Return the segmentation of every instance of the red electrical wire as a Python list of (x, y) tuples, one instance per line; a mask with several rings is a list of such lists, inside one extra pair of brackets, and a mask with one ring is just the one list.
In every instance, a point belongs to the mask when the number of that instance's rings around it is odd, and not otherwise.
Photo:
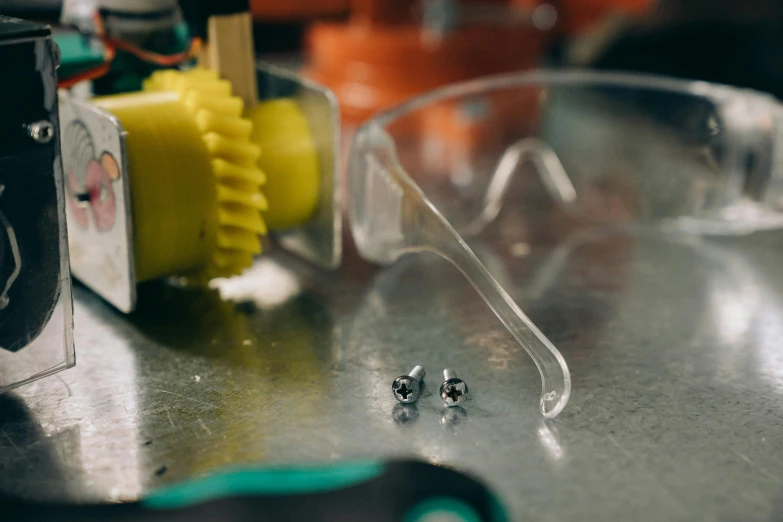
[(102, 38), (103, 44), (112, 47), (115, 49), (121, 50), (133, 55), (144, 61), (163, 66), (173, 66), (184, 62), (196, 56), (201, 48), (201, 40), (198, 38), (192, 38), (189, 45), (188, 49), (182, 52), (168, 55), (161, 54), (143, 49), (123, 41), (106, 37)]
[(78, 83), (89, 80), (95, 79), (104, 75), (109, 71), (115, 55), (114, 48), (106, 47), (104, 55), (104, 62), (97, 66), (78, 73), (70, 77), (58, 80), (58, 88), (69, 88)]

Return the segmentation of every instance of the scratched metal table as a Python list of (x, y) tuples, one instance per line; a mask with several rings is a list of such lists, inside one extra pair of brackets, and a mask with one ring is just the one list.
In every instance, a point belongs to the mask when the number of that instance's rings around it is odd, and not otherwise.
[[(0, 397), (0, 489), (37, 499), (131, 500), (154, 488), (233, 465), (269, 465), (364, 458), (414, 456), (481, 476), (501, 495), (515, 520), (781, 520), (783, 516), (783, 282), (780, 267), (783, 233), (771, 231), (735, 238), (666, 238), (651, 234), (610, 234), (577, 240), (525, 232), (501, 220), (496, 227), (504, 234), (520, 231), (510, 249), (500, 250), (478, 240), (473, 245), (479, 256), (562, 352), (573, 370), (572, 402), (555, 421), (544, 421), (536, 407), (541, 384), (535, 367), (457, 271), (434, 255), (409, 256), (391, 268), (379, 269), (361, 261), (349, 244), (343, 269), (327, 275), (279, 251), (266, 258), (243, 277), (200, 291), (157, 283), (141, 287), (138, 313), (124, 317), (81, 286), (76, 288), (77, 367)], [(425, 394), (416, 409), (400, 410), (389, 391), (391, 380), (418, 363), (429, 369)], [(468, 381), (472, 394), (464, 409), (444, 411), (436, 395), (439, 372), (448, 364)]]

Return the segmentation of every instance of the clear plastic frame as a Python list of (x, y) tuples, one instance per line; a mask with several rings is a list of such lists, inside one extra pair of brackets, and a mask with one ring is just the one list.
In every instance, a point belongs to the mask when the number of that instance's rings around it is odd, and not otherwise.
[[(447, 258), (463, 273), (536, 364), (542, 376), (541, 413), (554, 418), (567, 404), (571, 387), (569, 369), (561, 354), (529, 319), (469, 248), (464, 238), (482, 233), (500, 214), (533, 205), (550, 205), (558, 210), (549, 217), (578, 224), (579, 229), (609, 227), (652, 227), (677, 233), (734, 234), (780, 225), (783, 133), (783, 109), (774, 99), (761, 93), (717, 85), (638, 75), (585, 72), (549, 72), (543, 71), (483, 79), (439, 89), (369, 121), (356, 134), (350, 153), (348, 207), (352, 232), (361, 256), (378, 263), (391, 263), (405, 253), (428, 250)], [(533, 186), (542, 187), (550, 201), (531, 197)], [(529, 225), (547, 228), (547, 220)]]
[(73, 311), (66, 225), (62, 166), (59, 142), (58, 109), (55, 70), (55, 57), (50, 37), (43, 37), (0, 42), (0, 58), (15, 67), (15, 77), (0, 89), (0, 113), (5, 118), (0, 128), (0, 212), (0, 393), (73, 366), (75, 362), (73, 339)]

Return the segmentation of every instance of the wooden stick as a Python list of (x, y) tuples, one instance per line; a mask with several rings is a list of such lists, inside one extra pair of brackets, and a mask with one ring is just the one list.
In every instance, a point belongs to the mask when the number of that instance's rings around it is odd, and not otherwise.
[(199, 58), (200, 65), (217, 71), (220, 77), (232, 82), (234, 95), (241, 97), (244, 101), (246, 108), (252, 108), (257, 102), (257, 81), (256, 77), (251, 14), (246, 12), (227, 15), (216, 15), (209, 17), (207, 24), (207, 41)]

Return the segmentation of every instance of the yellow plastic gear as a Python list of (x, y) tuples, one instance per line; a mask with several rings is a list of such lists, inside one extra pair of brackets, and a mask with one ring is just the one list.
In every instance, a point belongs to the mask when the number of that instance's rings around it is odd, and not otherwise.
[(127, 133), (126, 142), (131, 191), (135, 250), (136, 280), (142, 281), (170, 275), (184, 275), (200, 280), (236, 275), (251, 265), (253, 256), (261, 252), (260, 237), (268, 231), (260, 212), (267, 209), (267, 202), (260, 188), (265, 182), (265, 176), (256, 163), (262, 151), (249, 140), (253, 124), (243, 117), (243, 101), (231, 95), (231, 83), (221, 79), (213, 70), (195, 69), (184, 72), (169, 70), (156, 72), (144, 82), (144, 92), (95, 99), (95, 103), (118, 118)]

